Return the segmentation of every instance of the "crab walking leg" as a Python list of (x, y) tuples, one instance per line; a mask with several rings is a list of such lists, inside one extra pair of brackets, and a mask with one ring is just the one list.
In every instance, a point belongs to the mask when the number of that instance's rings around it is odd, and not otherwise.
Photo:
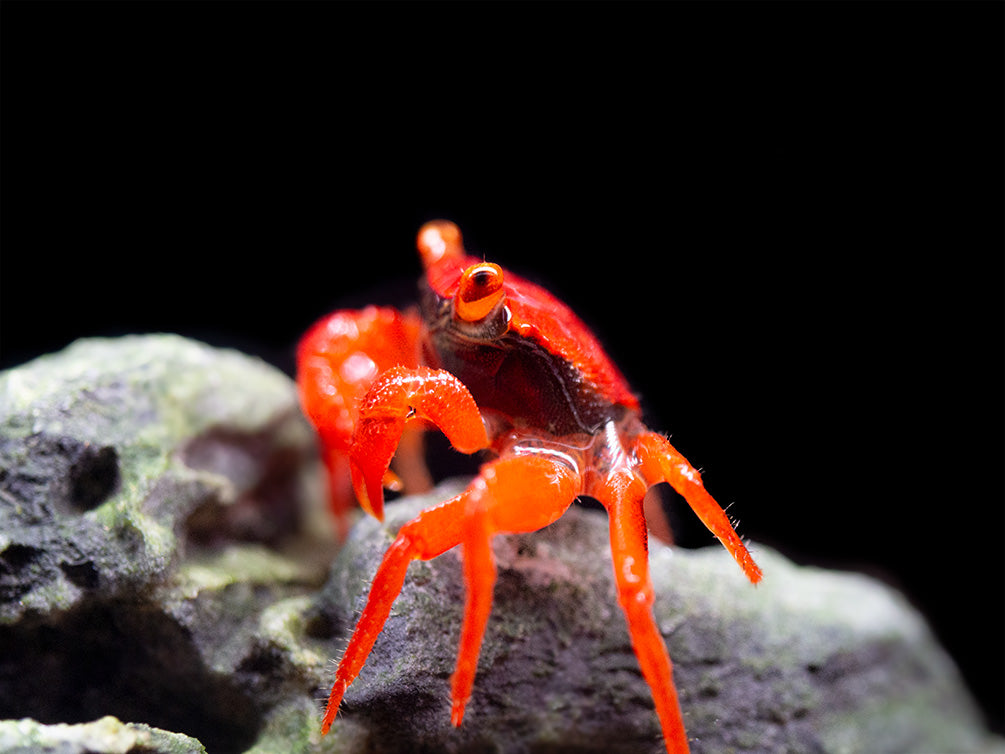
[(705, 489), (698, 471), (661, 435), (654, 433), (645, 433), (637, 440), (636, 451), (641, 464), (641, 473), (651, 484), (666, 481), (684, 498), (702, 522), (723, 545), (741, 568), (752, 583), (756, 584), (762, 579), (762, 573), (733, 527), (724, 511)]
[(451, 678), (451, 722), (456, 728), (461, 725), (468, 700), (471, 696), (481, 645), (493, 602), (493, 590), (496, 578), (496, 568), (490, 544), (491, 535), (482, 496), (476, 490), (468, 498), (467, 508), (469, 512), (463, 554), (463, 568), (466, 591), (465, 609), (455, 670)]
[(350, 515), (353, 505), (353, 492), (351, 484), (349, 462), (344, 450), (336, 447), (328, 443), (322, 438), (320, 442), (322, 458), (327, 476), (329, 509), (332, 513), (336, 530), (336, 535), (340, 543), (345, 541), (349, 532)]
[(467, 498), (464, 545), (464, 574), (467, 593), (456, 667), (451, 680), (452, 707), (451, 718), (453, 725), (460, 726), (472, 691), (483, 635), (492, 604), (492, 593), (496, 572), (490, 541), (493, 534), (536, 531), (552, 523), (562, 515), (582, 489), (580, 473), (568, 463), (569, 456), (552, 455), (545, 449), (538, 448), (535, 453), (505, 457), (484, 466), (465, 494)]
[(377, 518), (383, 521), (383, 484), (392, 458), (399, 444), (407, 422), (414, 420), (428, 420), (440, 429), (459, 452), (472, 453), (488, 447), (488, 437), (477, 406), (466, 387), (451, 373), (426, 367), (408, 368), (399, 366), (388, 369), (375, 380), (362, 400), (349, 454), (353, 486), (362, 507)]
[(413, 559), (429, 560), (436, 557), (461, 542), (463, 538), (462, 521), (465, 503), (462, 495), (424, 512), (403, 526), (385, 554), (373, 580), (368, 598), (338, 667), (322, 724), (322, 734), (327, 733), (333, 721), (346, 689), (358, 675), (386, 621), (393, 603), (401, 590), (408, 566)]
[(452, 680), (452, 723), (460, 726), (471, 691), (484, 630), (491, 609), (495, 570), (490, 544), (491, 535), (502, 532), (534, 531), (558, 519), (580, 491), (579, 473), (558, 461), (543, 456), (516, 456), (503, 458), (487, 465), (464, 493), (423, 513), (402, 527), (378, 568), (366, 604), (338, 668), (322, 724), (322, 733), (329, 731), (345, 691), (361, 670), (388, 616), (393, 602), (401, 590), (409, 563), (415, 559), (429, 560), (464, 542), (464, 571), (467, 594), (457, 664)]
[(649, 574), (647, 533), (643, 505), (644, 490), (625, 476), (609, 480), (605, 503), (609, 513), (612, 556), (619, 602), (625, 615), (634, 650), (643, 676), (650, 688), (667, 750), (671, 754), (688, 754), (689, 748), (672, 673), (672, 664), (662, 636), (655, 622), (652, 611), (654, 593)]

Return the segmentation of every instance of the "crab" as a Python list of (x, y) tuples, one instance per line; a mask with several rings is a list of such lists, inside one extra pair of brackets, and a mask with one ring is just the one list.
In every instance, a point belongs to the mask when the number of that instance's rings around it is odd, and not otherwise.
[(649, 430), (641, 421), (639, 400), (593, 334), (567, 306), (543, 288), (465, 252), (459, 229), (449, 221), (433, 221), (420, 228), (417, 245), (425, 271), (419, 311), (376, 307), (334, 312), (310, 327), (297, 348), (297, 384), (303, 410), (316, 429), (328, 477), (331, 507), (343, 539), (354, 494), (363, 510), (383, 521), (384, 488), (422, 491), (431, 485), (423, 459), (422, 432), (434, 427), (443, 433), (457, 452), (487, 456), (477, 475), (461, 494), (423, 512), (400, 528), (375, 574), (365, 605), (338, 666), (322, 722), (322, 734), (329, 731), (345, 692), (361, 670), (402, 587), (410, 561), (432, 559), (461, 545), (466, 596), (456, 666), (451, 678), (451, 723), (460, 727), (472, 691), (482, 639), (491, 609), (496, 572), (490, 540), (497, 534), (533, 532), (555, 522), (578, 496), (589, 496), (607, 508), (617, 596), (643, 676), (649, 686), (668, 753), (688, 752), (688, 740), (672, 675), (672, 663), (652, 612), (654, 597), (648, 566), (648, 533), (643, 502), (650, 487), (665, 482), (675, 489), (728, 551), (753, 584), (763, 575), (724, 512), (704, 487), (698, 471), (662, 435)]

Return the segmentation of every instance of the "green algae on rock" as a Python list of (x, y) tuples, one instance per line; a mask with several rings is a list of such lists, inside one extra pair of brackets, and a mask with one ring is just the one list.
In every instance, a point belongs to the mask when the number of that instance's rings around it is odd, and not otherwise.
[(310, 593), (324, 579), (326, 540), (313, 534), (318, 472), (313, 434), (300, 415), (292, 380), (260, 360), (171, 335), (82, 340), (61, 351), (0, 374), (0, 717), (30, 716), (49, 723), (88, 721), (110, 714), (200, 736), (213, 751), (241, 751), (255, 740), (262, 712), (276, 702), (270, 695), (255, 695), (273, 668), (258, 617), (285, 599)]
[[(283, 502), (297, 497), (298, 465), (313, 446), (309, 431), (300, 418), (291, 381), (274, 368), (237, 352), (215, 349), (174, 335), (81, 340), (66, 349), (0, 374), (0, 565), (0, 624), (10, 624), (25, 616), (70, 609), (86, 596), (106, 598), (158, 582), (170, 570), (189, 536), (197, 537), (205, 521), (229, 520), (234, 538), (249, 538), (247, 528), (256, 527), (274, 537), (283, 536), (299, 513)], [(226, 535), (218, 526), (212, 536)]]

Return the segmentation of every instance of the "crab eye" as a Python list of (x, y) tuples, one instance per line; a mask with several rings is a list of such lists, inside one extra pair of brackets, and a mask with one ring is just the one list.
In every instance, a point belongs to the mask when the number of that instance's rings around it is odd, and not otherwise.
[(482, 319), (491, 313), (504, 296), (502, 269), (497, 265), (490, 263), (481, 263), (467, 268), (462, 275), (455, 301), (455, 312), (460, 319), (469, 322), (474, 322)]

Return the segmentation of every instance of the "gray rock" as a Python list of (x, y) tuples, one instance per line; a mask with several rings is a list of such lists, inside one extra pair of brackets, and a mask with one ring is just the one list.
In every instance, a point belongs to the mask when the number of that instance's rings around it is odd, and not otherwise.
[(0, 721), (0, 750), (12, 754), (91, 754), (101, 752), (128, 754), (132, 752), (147, 754), (204, 754), (206, 750), (199, 741), (185, 735), (164, 731), (141, 724), (125, 724), (113, 717), (109, 716), (93, 722), (74, 725), (61, 724), (53, 725), (43, 725), (31, 719)]
[[(460, 730), (449, 725), (449, 689), (461, 620), (463, 588), (457, 551), (411, 567), (402, 595), (329, 736), (318, 734), (321, 713), (333, 670), (377, 566), (396, 529), (422, 509), (458, 490), (458, 483), (389, 505), (386, 525), (363, 517), (334, 561), (312, 434), (298, 413), (292, 381), (259, 361), (169, 335), (88, 341), (0, 375), (0, 719), (0, 751), (210, 752), (662, 752), (659, 728), (614, 595), (605, 517), (577, 507), (544, 532), (495, 539), (499, 577), (473, 697)], [(693, 752), (1005, 752), (987, 737), (958, 675), (917, 614), (895, 592), (865, 577), (798, 567), (766, 548), (755, 548), (766, 581), (753, 589), (721, 550), (672, 550), (653, 543), (651, 557), (657, 593), (656, 617), (670, 648)]]
[(306, 500), (319, 501), (313, 434), (300, 415), (292, 382), (274, 368), (236, 352), (219, 350), (172, 335), (85, 341), (0, 375), (0, 718), (30, 717), (46, 722), (81, 722), (109, 715), (197, 735), (214, 751), (239, 751), (252, 744), (273, 697), (260, 693), (274, 661), (258, 621), (284, 599), (310, 593), (323, 578), (331, 549), (310, 539), (313, 524)]
[(109, 599), (120, 593), (133, 593), (159, 581), (183, 553), (187, 543), (213, 537), (257, 540), (278, 539), (296, 528), (298, 469), (313, 440), (299, 416), (290, 380), (272, 367), (235, 352), (220, 351), (172, 335), (85, 341), (0, 375), (0, 625), (73, 607), (85, 599)]
[[(867, 577), (797, 566), (769, 548), (754, 547), (766, 579), (754, 589), (720, 547), (691, 551), (651, 544), (651, 563), (657, 596), (655, 614), (675, 664), (675, 676), (693, 752), (1005, 752), (1005, 748), (990, 740), (953, 664), (936, 643), (920, 616), (893, 590)], [(449, 721), (449, 686), (461, 621), (463, 595), (459, 557), (454, 550), (429, 563), (413, 563), (403, 590), (361, 676), (348, 690), (336, 726), (347, 723), (370, 730), (366, 751), (655, 752), (664, 751), (648, 687), (642, 680), (615, 597), (605, 515), (574, 507), (559, 521), (537, 534), (496, 538), (499, 576), (474, 691), (462, 728), (453, 730)], [(390, 506), (387, 527), (362, 520), (339, 556), (319, 604), (346, 634), (353, 624), (366, 587), (394, 531), (429, 502), (410, 500)]]

